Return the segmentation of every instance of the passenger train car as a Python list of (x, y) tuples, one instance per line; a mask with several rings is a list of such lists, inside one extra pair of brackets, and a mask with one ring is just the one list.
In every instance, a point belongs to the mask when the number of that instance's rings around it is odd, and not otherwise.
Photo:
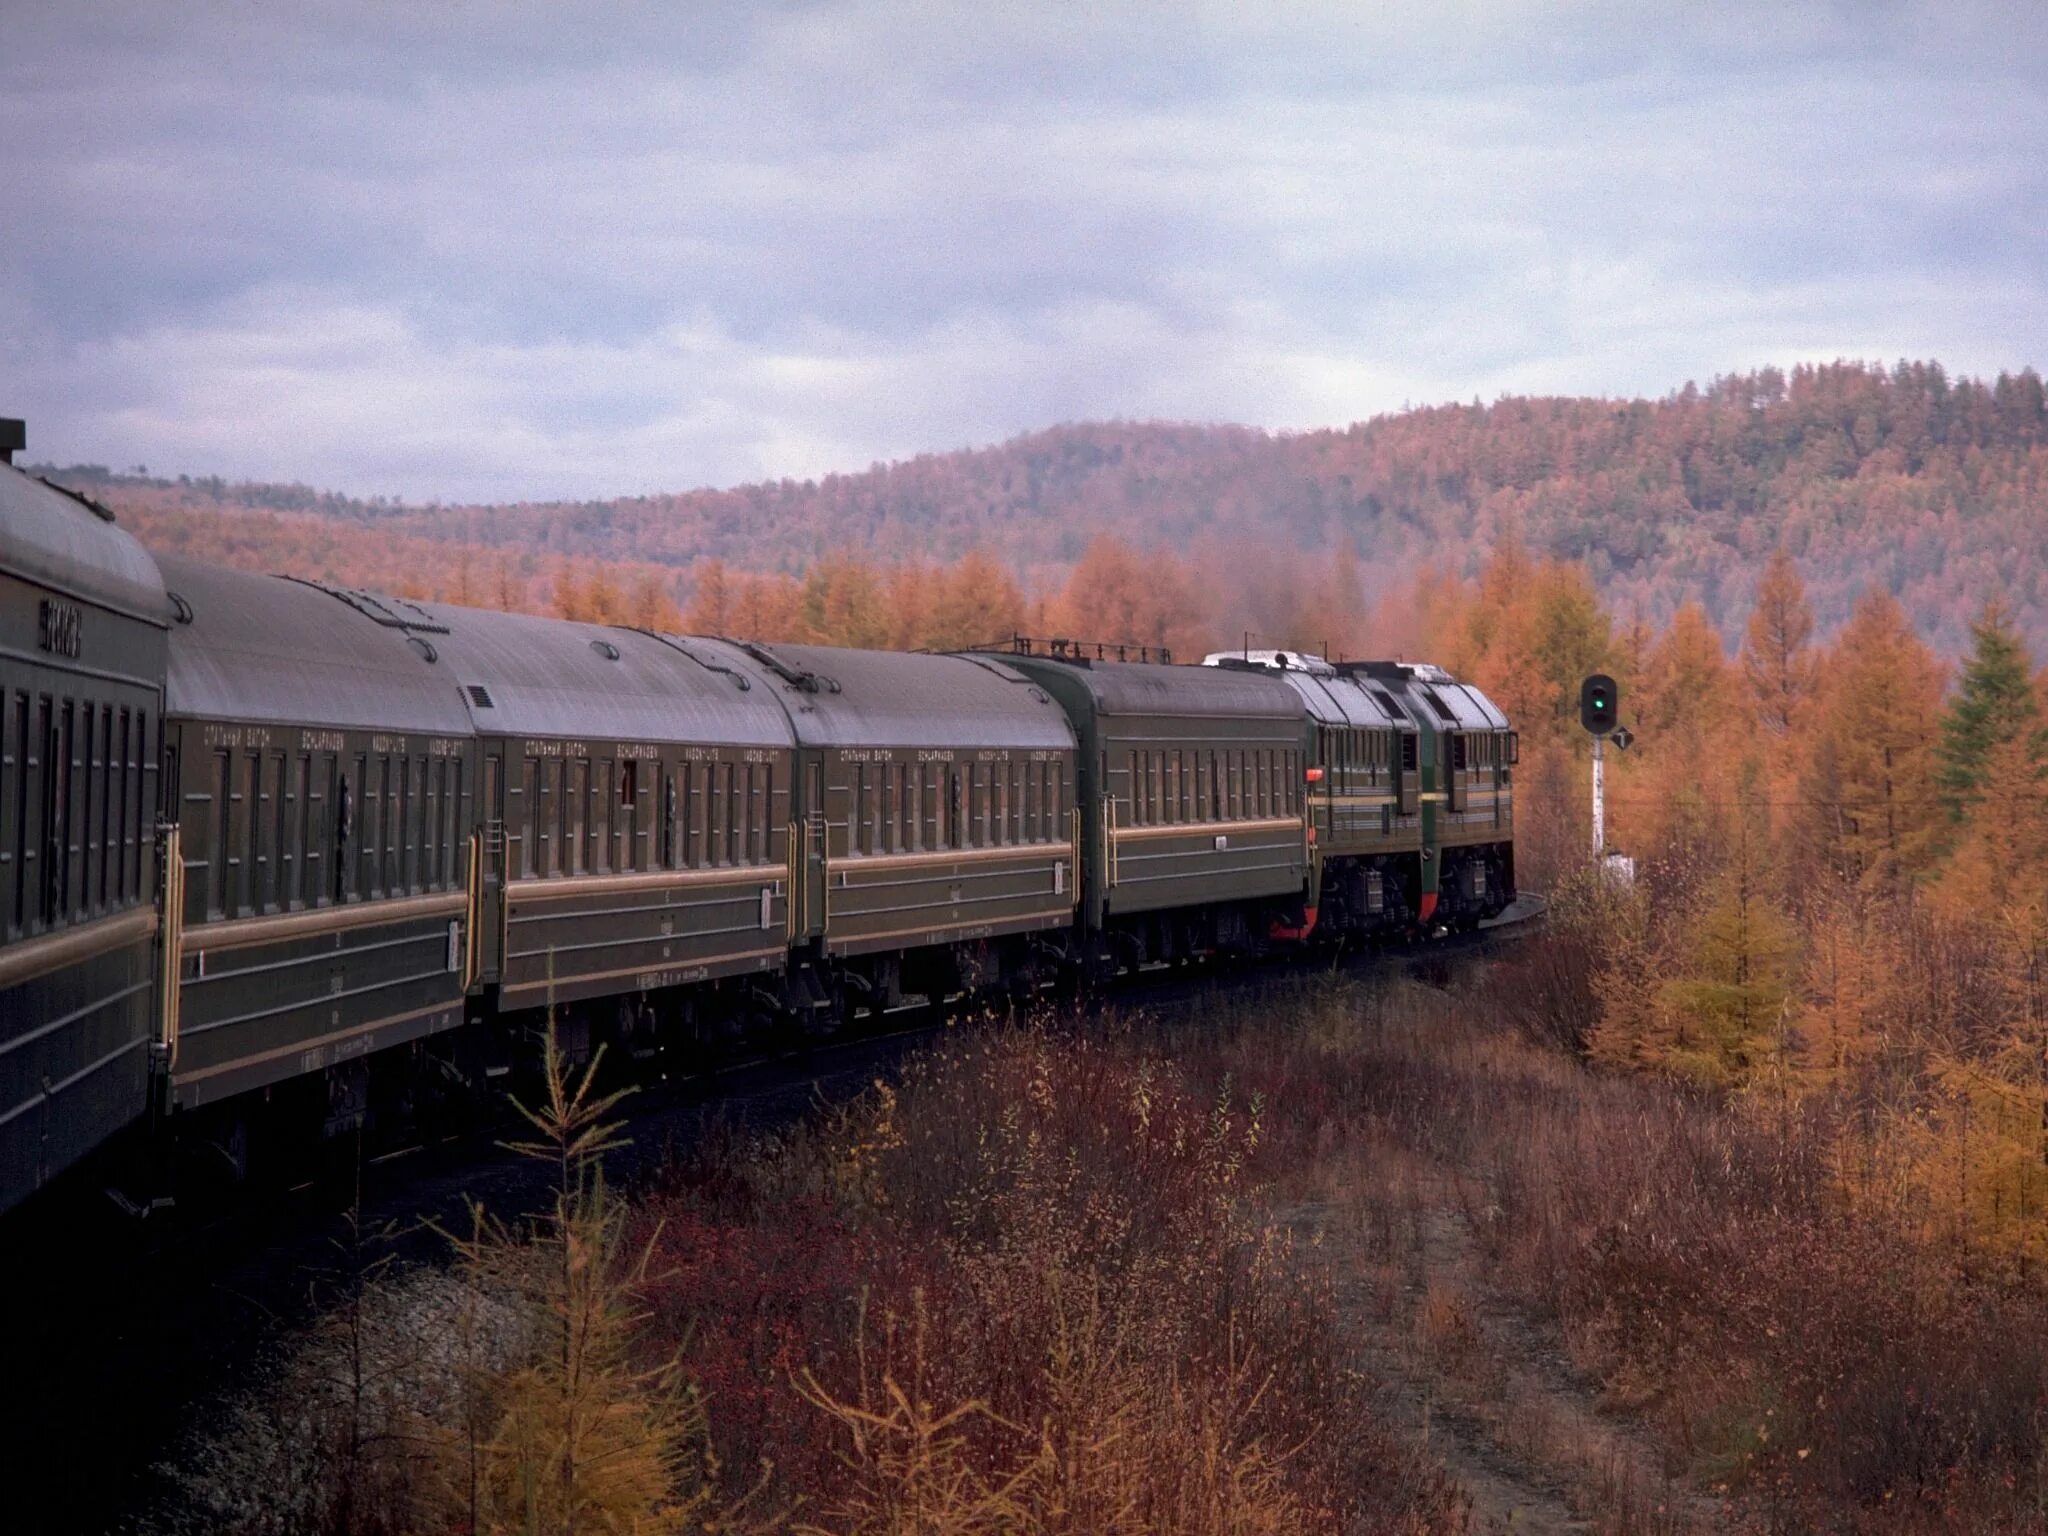
[(157, 787), (167, 620), (163, 591), (150, 556), (100, 508), (7, 467), (0, 467), (0, 1209), (13, 1204), (146, 1110), (151, 1071), (157, 921)]
[(98, 508), (7, 466), (0, 470), (0, 1210), (112, 1139), (127, 1170), (154, 1180), (180, 1145), (240, 1173), (264, 1163), (272, 1143), (394, 1127), (532, 1064), (547, 1020), (572, 1054), (607, 1040), (637, 1056), (692, 1052), (753, 1029), (829, 1031), (913, 1000), (1095, 980), (1149, 965), (1466, 926), (1502, 908), (1513, 893), (1512, 729), (1485, 697), (1432, 668), (1253, 652), (1180, 667), (1136, 648), (1024, 642), (962, 654), (898, 654), (686, 636), (488, 612), (148, 556)]

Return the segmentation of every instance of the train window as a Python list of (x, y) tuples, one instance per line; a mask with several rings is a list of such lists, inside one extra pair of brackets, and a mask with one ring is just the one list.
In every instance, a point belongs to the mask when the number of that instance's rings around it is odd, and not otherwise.
[(727, 861), (724, 831), (725, 821), (725, 783), (730, 768), (724, 764), (707, 765), (708, 799), (705, 827), (706, 833), (705, 862), (709, 865), (720, 865)]
[(99, 845), (95, 875), (96, 906), (103, 911), (120, 899), (120, 885), (118, 874), (122, 860), (123, 832), (120, 817), (120, 760), (115, 733), (115, 708), (106, 703), (101, 708), (97, 763), (95, 769), (95, 792), (98, 804)]
[(68, 879), (72, 833), (71, 816), (72, 756), (75, 707), (73, 701), (65, 700), (53, 706), (46, 758), (46, 843), (49, 851), (44, 872), (44, 922), (47, 926), (60, 920), (68, 905)]
[(656, 764), (654, 770), (655, 778), (659, 788), (659, 823), (656, 853), (658, 868), (672, 869), (678, 866), (678, 796), (675, 772)]
[(593, 793), (591, 815), (589, 868), (598, 873), (608, 872), (616, 834), (614, 822), (615, 818), (614, 763), (608, 759), (601, 759), (592, 767)]
[(264, 753), (260, 747), (249, 751), (245, 756), (246, 784), (241, 821), (238, 826), (239, 839), (246, 852), (239, 907), (245, 914), (265, 910), (271, 895), (271, 847), (270, 785), (265, 772)]
[(725, 822), (722, 835), (726, 863), (738, 866), (746, 861), (745, 830), (748, 769), (738, 763), (723, 768)]
[(380, 809), (382, 839), (381, 894), (395, 894), (403, 888), (402, 853), (407, 831), (404, 821), (404, 788), (406, 758), (380, 757), (379, 776), (383, 804)]
[(552, 808), (550, 853), (547, 874), (557, 876), (573, 871), (578, 855), (576, 843), (572, 840), (580, 827), (580, 816), (573, 797), (571, 765), (567, 759), (560, 759), (554, 765), (550, 777), (552, 788)]
[(305, 856), (307, 848), (307, 802), (311, 781), (311, 755), (303, 752), (297, 755), (286, 810), (285, 830), (282, 836), (284, 866), (279, 906), (286, 909), (296, 909), (304, 905)]
[(52, 702), (46, 694), (35, 703), (31, 731), (27, 704), (24, 700), (24, 764), (21, 854), (26, 882), (21, 893), (19, 910), (24, 928), (43, 920), (47, 881), (44, 873), (47, 863), (50, 740), (52, 731)]
[(622, 759), (618, 765), (618, 794), (616, 804), (615, 848), (612, 861), (615, 868), (621, 872), (631, 872), (638, 869), (643, 837), (639, 821), (639, 762), (634, 759)]
[(958, 766), (948, 769), (949, 802), (947, 811), (952, 847), (961, 848), (971, 844), (973, 807), (973, 768), (970, 763), (964, 772)]
[(1469, 753), (1467, 736), (1461, 732), (1450, 733), (1451, 765), (1453, 771), (1467, 771), (1469, 764)]
[(16, 713), (13, 699), (0, 692), (0, 867), (6, 870), (4, 883), (0, 883), (0, 930), (10, 935), (18, 933), (21, 915), (16, 882), (22, 862), (20, 855), (21, 824), (17, 811), (17, 796), (22, 779), (21, 742), (15, 725)]
[(709, 766), (692, 765), (686, 766), (684, 786), (684, 830), (682, 859), (685, 864), (699, 866), (709, 863), (707, 797), (711, 773)]
[(347, 843), (352, 830), (351, 823), (352, 812), (350, 781), (341, 771), (341, 760), (338, 754), (326, 761), (329, 790), (327, 835), (320, 840), (323, 849), (331, 844), (335, 851), (331, 871), (321, 883), (329, 893), (328, 899), (339, 902), (345, 898), (349, 865)]
[(428, 840), (429, 812), (427, 798), (427, 762), (419, 756), (406, 756), (399, 763), (400, 809), (398, 819), (400, 835), (398, 888), (409, 893), (419, 892), (427, 876), (425, 861)]
[(521, 850), (519, 867), (522, 877), (535, 877), (544, 866), (538, 846), (542, 833), (539, 762), (529, 756), (524, 761), (522, 786), (520, 790), (519, 838)]
[[(744, 788), (740, 803), (741, 831), (735, 854), (735, 863), (753, 863), (759, 860), (759, 834), (762, 826), (760, 777), (757, 765), (749, 763), (737, 772), (743, 780)], [(822, 804), (810, 808), (822, 816)]]
[(441, 880), (441, 803), (445, 758), (422, 757), (415, 760), (414, 797), (418, 818), (418, 832), (415, 842), (416, 852), (411, 887), (414, 891), (437, 889)]
[(105, 907), (105, 875), (108, 856), (108, 711), (88, 701), (82, 705), (83, 720), (81, 812), (82, 879), (75, 896), (80, 916)]
[(133, 721), (131, 711), (123, 706), (118, 712), (113, 756), (110, 763), (110, 797), (112, 805), (112, 829), (110, 890), (112, 900), (118, 904), (128, 900), (131, 888), (130, 865), (137, 834), (137, 824), (132, 816), (133, 742)]
[(226, 750), (215, 751), (207, 867), (207, 913), (210, 918), (224, 918), (228, 909), (228, 850), (227, 846), (231, 789), (231, 758)]
[(442, 885), (450, 888), (466, 883), (467, 871), (459, 856), (465, 842), (462, 836), (461, 807), (464, 791), (464, 763), (461, 758), (451, 757), (443, 761), (443, 790)]
[(1009, 763), (992, 764), (993, 781), (992, 788), (994, 819), (993, 843), (1000, 845), (1008, 844), (1012, 838), (1011, 819), (1011, 789), (1015, 767)]
[(731, 820), (729, 835), (735, 864), (746, 864), (754, 855), (750, 846), (754, 833), (754, 764), (738, 764), (733, 764), (733, 796), (724, 806)]
[(577, 759), (568, 763), (568, 784), (566, 794), (568, 817), (565, 854), (565, 873), (582, 874), (586, 869), (586, 838), (589, 822), (590, 767), (584, 759)]
[(1418, 734), (1413, 732), (1402, 733), (1401, 742), (1401, 767), (1404, 772), (1413, 772), (1417, 770), (1418, 762)]

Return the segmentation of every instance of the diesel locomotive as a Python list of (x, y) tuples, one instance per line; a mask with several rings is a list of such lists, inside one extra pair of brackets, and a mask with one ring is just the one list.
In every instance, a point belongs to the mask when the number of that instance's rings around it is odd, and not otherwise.
[(0, 466), (0, 1210), (112, 1141), (132, 1166), (159, 1164), (178, 1140), (247, 1169), (268, 1137), (311, 1139), (407, 1120), (529, 1064), (547, 1018), (572, 1053), (604, 1040), (636, 1056), (693, 1049), (756, 1028), (829, 1031), (918, 998), (1037, 989), (1196, 957), (1431, 933), (1497, 914), (1513, 896), (1512, 725), (1480, 692), (1431, 667), (1247, 651), (1184, 666), (1141, 648), (1016, 641), (960, 654), (896, 654), (667, 634), (427, 603), (149, 554), (88, 499)]

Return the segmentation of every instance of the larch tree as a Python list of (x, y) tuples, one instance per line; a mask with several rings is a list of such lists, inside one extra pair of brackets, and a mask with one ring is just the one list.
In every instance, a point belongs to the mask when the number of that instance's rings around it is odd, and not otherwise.
[(890, 621), (883, 583), (871, 566), (840, 554), (813, 565), (802, 586), (802, 618), (805, 637), (817, 643), (871, 649), (886, 646), (890, 637)]
[(724, 635), (732, 632), (733, 581), (724, 562), (715, 558), (699, 562), (694, 573), (694, 591), (684, 616), (685, 627), (692, 633), (708, 635)]
[(989, 555), (973, 549), (933, 581), (923, 644), (934, 649), (955, 648), (1004, 641), (1023, 628), (1025, 607), (1022, 592), (1007, 572)]
[(1815, 621), (1796, 564), (1783, 549), (1773, 552), (1758, 587), (1741, 654), (1743, 672), (1759, 722), (1774, 735), (1785, 736), (1802, 720), (1815, 686), (1815, 663), (1810, 646)]
[(642, 576), (635, 585), (630, 606), (629, 620), (635, 627), (659, 631), (673, 631), (681, 626), (681, 617), (669, 591), (657, 577), (650, 573)]
[(1927, 869), (1942, 817), (1936, 794), (1934, 748), (1942, 679), (1940, 665), (1911, 628), (1895, 599), (1878, 589), (1860, 599), (1831, 656), (1822, 727), (1834, 802), (1807, 806), (1846, 872), (1871, 885), (1894, 885)]
[(1055, 609), (1055, 620), (1069, 638), (1168, 646), (1182, 657), (1198, 649), (1205, 632), (1200, 601), (1176, 558), (1162, 551), (1139, 552), (1105, 534), (1091, 541), (1066, 584)]

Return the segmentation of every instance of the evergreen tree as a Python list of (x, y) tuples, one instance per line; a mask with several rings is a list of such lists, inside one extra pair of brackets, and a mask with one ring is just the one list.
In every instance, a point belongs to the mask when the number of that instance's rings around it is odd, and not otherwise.
[(1995, 598), (1988, 602), (1971, 628), (1973, 647), (1963, 669), (1955, 697), (1942, 718), (1938, 750), (1938, 783), (1951, 819), (1960, 823), (1980, 798), (1994, 751), (2009, 743), (2023, 740), (2037, 762), (2042, 754), (2037, 704), (2032, 685), (2032, 660), (2004, 602)]

